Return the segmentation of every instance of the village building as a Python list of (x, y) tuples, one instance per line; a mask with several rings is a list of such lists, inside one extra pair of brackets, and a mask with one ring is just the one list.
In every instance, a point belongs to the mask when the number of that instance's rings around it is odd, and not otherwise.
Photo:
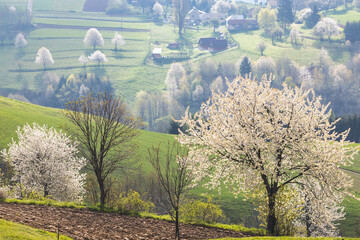
[(242, 15), (232, 15), (226, 19), (226, 26), (229, 31), (246, 30), (254, 30), (259, 28), (257, 20), (252, 18), (244, 18), (244, 16)]
[(188, 13), (185, 19), (186, 23), (191, 25), (192, 24), (200, 24), (198, 23), (202, 22), (203, 17), (206, 13), (206, 12), (199, 10), (195, 7), (188, 12)]
[(267, 6), (268, 4), (271, 8), (275, 8), (278, 7), (278, 1), (276, 0), (267, 0)]
[(202, 16), (202, 21), (206, 21), (208, 22), (212, 19), (219, 19), (221, 24), (225, 23), (226, 19), (226, 15), (222, 13), (206, 13), (206, 14)]
[(177, 42), (172, 42), (168, 44), (167, 47), (167, 48), (172, 49), (179, 49), (180, 48), (180, 44)]
[(199, 49), (201, 50), (218, 51), (226, 50), (228, 45), (227, 40), (223, 39), (209, 38), (200, 38), (198, 45)]
[(203, 11), (199, 10), (195, 7), (192, 7), (194, 8), (190, 10), (185, 20), (188, 25), (199, 24), (202, 22), (208, 22), (212, 19), (219, 19), (220, 21), (220, 23), (225, 23), (226, 19), (226, 15), (222, 13), (207, 13)]
[(155, 58), (162, 58), (162, 54), (161, 56), (162, 52), (162, 48), (155, 48), (152, 53), (152, 57)]

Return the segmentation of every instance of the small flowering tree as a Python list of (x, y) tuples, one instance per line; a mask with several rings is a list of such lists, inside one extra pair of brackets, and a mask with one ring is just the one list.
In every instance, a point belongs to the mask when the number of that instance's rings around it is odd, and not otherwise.
[(84, 68), (85, 68), (87, 63), (89, 62), (89, 58), (83, 55), (81, 55), (78, 60), (79, 62), (83, 64)]
[(23, 34), (22, 33), (18, 33), (15, 39), (15, 46), (19, 48), (21, 53), (22, 49), (22, 48), (26, 46), (27, 44), (27, 42)]
[(83, 41), (86, 46), (93, 46), (94, 51), (95, 50), (97, 46), (102, 46), (104, 45), (104, 41), (102, 36), (100, 32), (95, 28), (90, 28), (87, 32)]
[(3, 154), (8, 161), (13, 165), (15, 174), (14, 180), (25, 186), (26, 189), (42, 193), (44, 197), (51, 195), (57, 200), (66, 201), (73, 201), (78, 200), (83, 190), (83, 185), (84, 175), (79, 172), (85, 166), (85, 159), (77, 157), (78, 152), (76, 143), (72, 142), (69, 137), (64, 134), (46, 126), (41, 126), (35, 123), (31, 126), (27, 124), (21, 128), (17, 128), (18, 142), (13, 141), (9, 146), (8, 151), (4, 150)]
[(44, 70), (49, 66), (54, 64), (54, 61), (50, 52), (46, 47), (41, 47), (38, 51), (35, 61), (35, 63), (39, 64), (43, 66)]
[(153, 6), (153, 10), (155, 15), (159, 18), (161, 18), (163, 14), (164, 11), (162, 5), (158, 2), (156, 2)]
[(117, 48), (122, 46), (125, 45), (125, 41), (123, 37), (119, 34), (117, 33), (119, 32), (115, 32), (114, 37), (112, 40), (112, 44), (115, 45), (115, 51), (117, 51)]
[(337, 23), (334, 19), (330, 18), (324, 18), (316, 24), (314, 28), (314, 33), (315, 35), (321, 37), (319, 38), (327, 37), (329, 42), (330, 42), (332, 36), (335, 36), (340, 34), (340, 29)]
[(346, 139), (348, 131), (337, 133), (334, 129), (337, 121), (329, 123), (330, 110), (320, 102), (321, 98), (315, 96), (312, 90), (304, 91), (298, 88), (292, 88), (284, 84), (282, 90), (274, 89), (270, 87), (272, 81), (264, 79), (260, 82), (247, 78), (237, 78), (232, 83), (228, 82), (228, 91), (223, 94), (214, 93), (211, 99), (202, 105), (200, 111), (193, 116), (187, 111), (181, 122), (189, 129), (179, 134), (179, 141), (190, 148), (189, 154), (193, 159), (196, 165), (195, 181), (199, 181), (205, 176), (209, 176), (208, 187), (219, 187), (222, 182), (236, 194), (242, 191), (249, 195), (256, 190), (262, 191), (267, 208), (266, 227), (270, 234), (276, 235), (277, 217), (276, 205), (280, 190), (290, 186), (292, 190), (309, 196), (313, 195), (314, 185), (320, 186), (315, 196), (321, 192), (322, 199), (342, 199), (352, 185), (352, 179), (341, 170), (339, 166), (352, 164), (351, 160), (356, 152)]
[(95, 62), (99, 63), (98, 64), (99, 67), (100, 65), (100, 64), (108, 61), (105, 55), (100, 51), (98, 50), (96, 51), (89, 56), (89, 60)]

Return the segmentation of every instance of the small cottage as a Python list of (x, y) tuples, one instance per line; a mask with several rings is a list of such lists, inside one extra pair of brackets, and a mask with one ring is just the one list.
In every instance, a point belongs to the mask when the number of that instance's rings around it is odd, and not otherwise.
[(244, 18), (243, 15), (232, 15), (226, 19), (226, 26), (229, 31), (246, 30), (254, 30), (259, 28), (257, 20), (252, 18)]
[(195, 7), (194, 6), (188, 13), (185, 19), (186, 23), (189, 24), (200, 23), (202, 21), (203, 17), (203, 16), (207, 13), (200, 10), (199, 10)]
[(267, 0), (267, 5), (270, 5), (271, 8), (275, 8), (278, 7), (278, 1), (276, 0)]
[(220, 21), (220, 23), (225, 23), (226, 19), (226, 15), (222, 13), (207, 13), (203, 15), (202, 16), (202, 21), (208, 21), (208, 22), (212, 19), (219, 19)]
[(228, 43), (226, 42), (228, 41), (224, 39), (208, 38), (200, 38), (198, 45), (199, 45), (199, 49), (203, 50), (216, 51), (221, 51), (227, 49)]
[(162, 48), (155, 48), (152, 53), (152, 57), (155, 58), (162, 58), (162, 54), (161, 56), (162, 52)]
[(168, 44), (167, 47), (167, 48), (172, 49), (179, 49), (180, 47), (179, 43), (177, 42), (172, 42)]

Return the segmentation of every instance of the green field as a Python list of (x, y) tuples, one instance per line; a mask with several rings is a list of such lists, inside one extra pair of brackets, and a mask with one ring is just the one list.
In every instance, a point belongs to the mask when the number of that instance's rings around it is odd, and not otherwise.
[[(53, 240), (57, 239), (57, 235), (56, 234), (32, 228), (24, 225), (11, 222), (0, 219), (0, 239), (5, 240), (10, 240), (14, 239), (23, 240)], [(71, 240), (71, 238), (64, 236), (60, 235), (60, 239), (63, 240)]]
[[(311, 31), (298, 24), (291, 26), (298, 28), (305, 38), (303, 44), (294, 46), (290, 43), (290, 38), (286, 36), (279, 42), (272, 44), (271, 38), (264, 36), (261, 30), (245, 32), (236, 32), (231, 34), (232, 38), (240, 46), (221, 52), (211, 53), (197, 49), (198, 38), (217, 36), (218, 33), (214, 34), (211, 26), (191, 29), (187, 29), (180, 39), (173, 24), (153, 22), (151, 16), (109, 16), (103, 13), (97, 13), (81, 12), (81, 6), (85, 0), (74, 0), (71, 5), (66, 1), (53, 0), (49, 1), (41, 0), (34, 0), (35, 11), (34, 24), (51, 24), (51, 26), (37, 28), (26, 35), (28, 43), (22, 54), (13, 45), (1, 45), (0, 49), (7, 58), (0, 58), (0, 94), (4, 95), (15, 92), (25, 85), (33, 90), (43, 88), (41, 77), (43, 73), (42, 68), (34, 63), (37, 50), (42, 46), (46, 46), (52, 53), (55, 63), (47, 71), (56, 73), (59, 77), (73, 73), (80, 73), (84, 71), (100, 71), (109, 77), (116, 94), (123, 95), (131, 106), (134, 102), (135, 94), (142, 90), (163, 90), (165, 86), (164, 81), (170, 64), (156, 64), (149, 57), (153, 48), (161, 47), (164, 54), (175, 52), (166, 48), (168, 43), (176, 41), (188, 44), (182, 51), (190, 53), (191, 58), (188, 64), (185, 60), (183, 65), (194, 67), (199, 62), (211, 57), (216, 62), (237, 62), (242, 56), (249, 55), (254, 63), (260, 56), (257, 44), (264, 41), (267, 46), (264, 54), (275, 59), (286, 57), (296, 61), (299, 65), (308, 64), (315, 61), (321, 48), (325, 47), (336, 62), (347, 62), (351, 56), (346, 47), (338, 41), (330, 43), (311, 39)], [(91, 27), (124, 28), (120, 33), (126, 40), (126, 44), (118, 52), (114, 51), (110, 41), (116, 30), (100, 30), (105, 40), (105, 45), (97, 48), (105, 53), (109, 61), (100, 68), (90, 62), (85, 70), (78, 60), (80, 55), (89, 56), (93, 48), (84, 46), (83, 41), (86, 31)], [(356, 19), (360, 14), (354, 10), (343, 11), (339, 8), (333, 17), (339, 19)], [(23, 63), (23, 72), (19, 74), (17, 63), (21, 59)], [(26, 5), (26, 0), (19, 0), (11, 2), (16, 5)], [(140, 32), (133, 32), (133, 30), (143, 30)]]

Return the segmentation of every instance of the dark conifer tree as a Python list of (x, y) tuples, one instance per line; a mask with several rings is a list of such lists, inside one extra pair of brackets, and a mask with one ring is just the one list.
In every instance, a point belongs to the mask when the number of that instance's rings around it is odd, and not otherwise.
[(278, 3), (278, 9), (277, 18), (280, 23), (281, 27), (285, 30), (286, 30), (287, 25), (293, 23), (295, 19), (294, 13), (293, 10), (293, 4), (292, 0), (279, 0)]
[(320, 19), (321, 17), (319, 13), (318, 8), (315, 4), (314, 7), (312, 9), (312, 13), (309, 17), (305, 19), (305, 23), (308, 28), (312, 29), (317, 23)]
[(246, 77), (245, 76), (250, 74), (252, 70), (251, 65), (250, 59), (246, 56), (245, 56), (241, 62), (240, 69), (240, 73), (242, 77)]

